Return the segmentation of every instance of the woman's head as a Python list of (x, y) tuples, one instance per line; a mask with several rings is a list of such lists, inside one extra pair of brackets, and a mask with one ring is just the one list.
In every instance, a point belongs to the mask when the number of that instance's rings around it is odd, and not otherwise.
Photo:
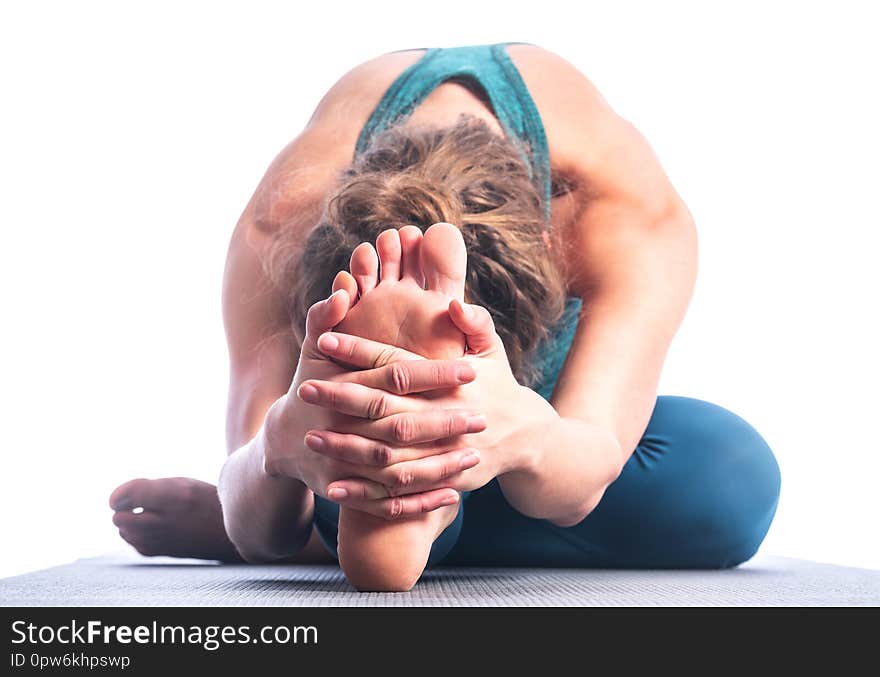
[(377, 136), (369, 148), (345, 171), (336, 190), (330, 195), (321, 221), (309, 235), (288, 288), (292, 326), (297, 339), (301, 343), (306, 313), (311, 304), (329, 295), (336, 271), (347, 268), (352, 250), (362, 242), (373, 242), (384, 229), (415, 225), (423, 230), (440, 221), (459, 226), (468, 250), (465, 301), (485, 306), (491, 313), (516, 377), (525, 384), (533, 379), (529, 356), (560, 316), (564, 301), (564, 279), (549, 243), (542, 199), (515, 144), (493, 132), (485, 122), (464, 115), (454, 127), (432, 129), (397, 126)]

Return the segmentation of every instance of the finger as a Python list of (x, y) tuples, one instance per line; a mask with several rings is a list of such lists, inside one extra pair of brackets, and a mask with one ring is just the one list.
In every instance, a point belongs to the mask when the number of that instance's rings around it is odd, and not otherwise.
[(335, 432), (354, 434), (393, 443), (397, 446), (407, 446), (449, 438), (465, 434), (482, 432), (486, 427), (486, 420), (484, 416), (466, 410), (450, 409), (438, 409), (396, 414), (374, 421), (352, 419), (343, 421), (335, 428)]
[(361, 296), (372, 290), (376, 286), (379, 266), (379, 260), (376, 251), (370, 243), (362, 243), (353, 250), (350, 260), (350, 268), (352, 276), (356, 279)]
[(406, 360), (392, 363), (379, 368), (350, 372), (345, 377), (347, 381), (401, 395), (420, 393), (433, 390), (450, 388), (472, 382), (476, 377), (476, 373), (472, 365), (462, 360)]
[(463, 304), (454, 298), (447, 307), (450, 318), (457, 328), (465, 334), (469, 351), (482, 354), (500, 346), (502, 341), (495, 330), (494, 323), (489, 312), (482, 306), (471, 304)]
[(353, 306), (357, 298), (358, 288), (356, 280), (346, 271), (339, 271), (335, 277), (332, 286), (332, 292), (335, 292), (341, 289), (345, 290), (349, 297), (349, 309)]
[(400, 279), (401, 259), (401, 241), (397, 229), (392, 229), (384, 230), (377, 238), (376, 243), (376, 247), (380, 262), (380, 281), (397, 281)]
[(337, 494), (338, 498), (330, 498), (335, 502), (385, 519), (392, 520), (421, 514), (435, 510), (442, 507), (456, 504), (459, 500), (459, 493), (452, 489), (445, 488), (414, 495), (375, 499), (357, 499), (350, 496), (343, 496)]
[(333, 332), (322, 335), (318, 338), (318, 347), (323, 354), (349, 366), (361, 369), (372, 369), (403, 360), (418, 360), (425, 359), (416, 354), (397, 347), (341, 333)]
[(351, 416), (376, 420), (398, 413), (419, 410), (422, 406), (419, 400), (402, 397), (355, 383), (326, 381), (311, 379), (302, 383), (297, 390), (297, 394), (300, 399), (309, 404), (326, 408)]
[(385, 467), (399, 463), (423, 458), (452, 451), (461, 445), (456, 441), (434, 442), (414, 447), (395, 447), (383, 441), (371, 439), (360, 435), (339, 433), (326, 430), (310, 430), (305, 434), (304, 443), (310, 449), (325, 456), (356, 465), (364, 466)]
[(166, 501), (167, 492), (163, 490), (163, 481), (138, 478), (120, 485), (111, 495), (109, 500), (110, 508), (116, 511), (129, 511), (139, 507), (152, 511), (160, 511)]
[(127, 511), (119, 511), (114, 513), (112, 520), (114, 525), (119, 529), (128, 531), (145, 530), (152, 530), (160, 528), (165, 521), (162, 516), (154, 512), (145, 510), (139, 513), (135, 513)]
[(306, 339), (316, 339), (324, 332), (329, 330), (344, 319), (350, 305), (350, 298), (344, 289), (339, 289), (329, 297), (312, 305), (309, 309), (306, 320)]
[[(380, 474), (380, 481), (391, 497), (414, 494), (442, 487), (458, 489), (462, 487), (465, 479), (462, 474), (467, 470), (479, 464), (480, 460), (479, 452), (471, 448), (464, 448), (443, 454), (431, 456), (422, 459), (400, 463), (385, 469)], [(338, 484), (334, 483), (330, 486), (336, 488)]]

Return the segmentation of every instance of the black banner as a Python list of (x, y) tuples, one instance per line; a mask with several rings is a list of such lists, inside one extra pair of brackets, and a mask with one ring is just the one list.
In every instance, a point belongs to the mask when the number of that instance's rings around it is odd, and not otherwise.
[(348, 666), (363, 674), (402, 672), (416, 674), (441, 667), (464, 669), (477, 660), (495, 666), (556, 665), (587, 671), (610, 658), (618, 671), (647, 660), (677, 664), (704, 654), (714, 655), (719, 667), (793, 651), (803, 659), (833, 650), (838, 671), (868, 649), (880, 615), (877, 609), (793, 609), (407, 608), (8, 608), (0, 609), (6, 652), (0, 674), (71, 673), (182, 674), (189, 669), (222, 671), (272, 667), (300, 674), (305, 667), (331, 675)]

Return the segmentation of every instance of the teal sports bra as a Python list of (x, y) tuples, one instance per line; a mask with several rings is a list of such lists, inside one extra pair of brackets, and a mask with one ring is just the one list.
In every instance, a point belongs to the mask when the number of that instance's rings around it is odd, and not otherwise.
[[(544, 126), (536, 106), (518, 70), (507, 53), (506, 46), (518, 42), (500, 44), (427, 49), (422, 57), (402, 73), (385, 92), (360, 133), (355, 150), (356, 155), (367, 149), (375, 135), (401, 122), (440, 85), (451, 80), (477, 90), (489, 103), (507, 137), (516, 143), (529, 167), (533, 179), (544, 197), (545, 213), (549, 222), (551, 203), (551, 177), (549, 151)], [(551, 329), (549, 338), (537, 348), (534, 359), (539, 378), (533, 389), (549, 400), (574, 336), (582, 304), (580, 298), (568, 297), (561, 320)]]

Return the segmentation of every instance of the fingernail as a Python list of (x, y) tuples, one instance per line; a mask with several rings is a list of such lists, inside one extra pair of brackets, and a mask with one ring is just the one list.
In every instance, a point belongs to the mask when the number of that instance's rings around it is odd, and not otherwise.
[(333, 351), (337, 349), (339, 345), (339, 340), (334, 336), (330, 334), (325, 334), (319, 337), (318, 344), (319, 348), (325, 351), (329, 352)]
[(472, 381), (476, 376), (474, 368), (470, 365), (464, 364), (458, 366), (456, 370), (456, 378), (459, 383), (464, 383)]
[(297, 394), (303, 401), (310, 402), (316, 401), (318, 396), (318, 391), (312, 384), (302, 384), (298, 389)]
[(471, 452), (462, 458), (460, 465), (461, 470), (469, 469), (479, 463), (480, 457), (479, 453), (475, 452)]
[(323, 449), (325, 445), (325, 441), (322, 437), (312, 434), (307, 434), (304, 439), (306, 446), (315, 451), (319, 451)]
[(343, 500), (347, 498), (349, 494), (345, 488), (330, 488), (328, 492), (328, 497), (333, 500)]
[(115, 506), (113, 509), (117, 511), (127, 511), (133, 509), (133, 502), (128, 498), (124, 498), (116, 502)]
[(469, 304), (463, 304), (464, 313), (466, 317), (471, 318), (475, 315), (475, 311), (471, 305)]
[(443, 506), (447, 506), (452, 505), (458, 502), (459, 498), (457, 493), (441, 500), (440, 505)]
[(485, 429), (486, 425), (485, 417), (481, 415), (468, 416), (466, 423), (467, 431), (469, 433), (479, 432)]

